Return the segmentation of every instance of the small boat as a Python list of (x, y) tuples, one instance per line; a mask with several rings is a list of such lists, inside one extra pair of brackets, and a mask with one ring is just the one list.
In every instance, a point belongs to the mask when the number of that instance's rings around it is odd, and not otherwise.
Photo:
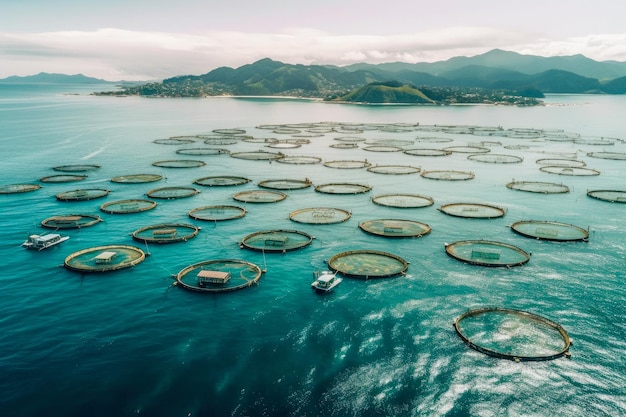
[(69, 239), (69, 236), (62, 236), (59, 234), (52, 234), (38, 235), (34, 234), (29, 236), (27, 240), (22, 244), (23, 247), (28, 249), (41, 250), (46, 249), (57, 244), (59, 244)]
[(315, 281), (311, 284), (312, 288), (316, 290), (316, 292), (322, 292), (326, 293), (331, 291), (342, 282), (342, 278), (335, 276), (338, 273), (327, 270), (317, 271), (314, 273)]

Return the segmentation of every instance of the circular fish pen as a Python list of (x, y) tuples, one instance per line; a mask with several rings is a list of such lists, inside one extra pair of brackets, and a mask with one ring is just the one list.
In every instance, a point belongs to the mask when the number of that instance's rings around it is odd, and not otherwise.
[(153, 141), (153, 143), (167, 145), (178, 145), (194, 143), (199, 138), (177, 137), (173, 137), (171, 138), (157, 139)]
[(172, 199), (185, 198), (190, 197), (199, 193), (199, 191), (192, 187), (163, 187), (155, 189), (149, 191), (146, 195), (151, 198), (164, 199)]
[(199, 232), (199, 228), (193, 225), (178, 223), (168, 223), (166, 224), (159, 224), (148, 226), (135, 230), (132, 234), (133, 239), (147, 243), (171, 243), (175, 242), (186, 241), (196, 236)]
[(241, 202), (254, 203), (275, 203), (284, 200), (287, 196), (287, 194), (280, 192), (276, 191), (258, 190), (251, 190), (238, 193), (233, 195), (233, 199)]
[(403, 151), (403, 148), (396, 146), (378, 144), (374, 144), (372, 145), (366, 146), (362, 148), (364, 151), (375, 152), (386, 152), (384, 153), (393, 152), (399, 152)]
[(160, 175), (156, 174), (132, 174), (128, 175), (118, 176), (112, 178), (111, 181), (115, 183), (125, 183), (129, 184), (146, 183), (155, 182), (164, 178)]
[(559, 167), (580, 168), (585, 167), (586, 163), (583, 161), (572, 159), (550, 158), (543, 158), (536, 161), (537, 165), (548, 166)]
[(382, 195), (372, 198), (372, 202), (379, 205), (400, 208), (421, 208), (430, 206), (434, 204), (434, 200), (430, 197), (416, 194), (385, 194), (387, 195)]
[(408, 262), (396, 255), (386, 252), (370, 250), (357, 250), (339, 253), (330, 258), (328, 262), (329, 268), (346, 276), (363, 279), (378, 278), (387, 278), (405, 274), (408, 267)]
[(324, 167), (339, 169), (360, 169), (368, 167), (372, 165), (366, 160), (358, 161), (360, 160), (336, 160), (334, 161), (328, 161), (324, 163)]
[(456, 332), (466, 345), (479, 352), (496, 358), (512, 360), (516, 362), (529, 361), (543, 361), (555, 359), (564, 356), (570, 358), (569, 349), (571, 345), (571, 341), (567, 333), (562, 326), (544, 317), (526, 311), (496, 307), (489, 307), (470, 310), (458, 317), (453, 324)]
[(252, 263), (240, 260), (230, 259), (222, 259), (199, 262), (188, 266), (181, 270), (175, 277), (177, 286), (190, 291), (206, 293), (217, 293), (234, 291), (249, 287), (258, 282), (264, 272), (256, 265)]
[(205, 162), (199, 160), (183, 159), (181, 160), (169, 160), (157, 161), (151, 164), (154, 166), (166, 168), (191, 168), (200, 167), (206, 165)]
[(157, 203), (153, 201), (140, 199), (128, 199), (124, 200), (113, 201), (103, 204), (100, 208), (100, 210), (106, 213), (113, 214), (124, 214), (141, 212), (150, 210), (156, 207)]
[(264, 160), (269, 161), (278, 159), (284, 156), (282, 153), (276, 153), (264, 151), (253, 151), (251, 152), (238, 152), (230, 153), (230, 156), (237, 159), (252, 160)]
[(472, 154), (467, 157), (468, 160), (487, 163), (495, 163), (504, 164), (519, 163), (523, 162), (523, 158), (518, 156), (513, 155), (501, 154), (481, 153), (483, 154)]
[(396, 238), (415, 237), (421, 237), (430, 233), (432, 228), (427, 224), (411, 220), (395, 219), (377, 219), (363, 222), (359, 224), (359, 228), (367, 233), (379, 236)]
[(34, 191), (40, 189), (42, 185), (34, 184), (10, 184), (8, 185), (0, 185), (0, 194), (9, 194), (22, 193)]
[(344, 143), (331, 144), (329, 147), (339, 149), (353, 149), (358, 148), (358, 144), (356, 143), (346, 143), (348, 142)]
[(547, 194), (552, 194), (567, 193), (571, 190), (566, 185), (555, 183), (546, 182), (528, 181), (514, 181), (506, 184), (507, 188), (514, 190), (527, 192)]
[(60, 193), (56, 194), (56, 199), (60, 201), (85, 201), (100, 198), (107, 196), (110, 192), (110, 190), (102, 189), (76, 189), (78, 190), (67, 191)]
[(432, 170), (430, 171), (424, 171), (420, 174), (423, 178), (435, 180), (456, 181), (472, 180), (476, 175), (472, 172), (466, 171), (444, 170)]
[(71, 254), (65, 258), (64, 265), (67, 269), (82, 272), (107, 272), (132, 267), (144, 260), (146, 255), (142, 250), (133, 246), (123, 245), (107, 245), (89, 248)]
[(185, 155), (208, 156), (228, 154), (231, 152), (227, 149), (215, 148), (184, 148), (176, 150), (177, 154)]
[(271, 252), (285, 252), (295, 250), (309, 245), (312, 241), (314, 237), (304, 232), (295, 230), (270, 230), (268, 231), (261, 231), (255, 232), (244, 237), (239, 247), (258, 251)]
[(559, 241), (587, 241), (589, 236), (589, 231), (574, 225), (553, 221), (545, 221), (529, 220), (527, 221), (519, 221), (514, 223), (510, 226), (513, 231), (523, 236), (542, 240)]
[(53, 229), (66, 229), (88, 227), (103, 221), (101, 217), (97, 215), (85, 214), (70, 214), (68, 215), (54, 216), (44, 219), (41, 223), (42, 227)]
[(436, 149), (423, 148), (419, 149), (409, 149), (404, 151), (405, 154), (415, 156), (438, 157), (451, 155), (452, 151), (441, 149)]
[(570, 167), (556, 166), (540, 166), (540, 171), (553, 174), (572, 176), (596, 176), (601, 174), (598, 170), (587, 168)]
[(331, 183), (327, 184), (322, 184), (315, 187), (315, 191), (317, 192), (329, 194), (357, 194), (366, 193), (371, 190), (371, 186), (361, 184), (349, 183)]
[(206, 137), (203, 142), (204, 144), (216, 146), (225, 146), (237, 144), (239, 141), (238, 139), (230, 137)]
[(193, 209), (188, 213), (189, 217), (199, 220), (208, 221), (219, 221), (237, 219), (245, 216), (246, 211), (243, 207), (228, 205), (213, 205), (211, 206), (206, 206)]
[(352, 212), (336, 208), (330, 208), (318, 207), (316, 208), (309, 208), (301, 209), (291, 212), (289, 215), (290, 220), (300, 223), (313, 224), (331, 224), (345, 222), (351, 217)]
[(479, 154), (484, 153), (489, 153), (490, 149), (485, 147), (469, 146), (450, 146), (443, 149), (454, 153)]
[(441, 206), (438, 210), (448, 215), (456, 217), (469, 218), (489, 219), (501, 217), (505, 215), (506, 211), (499, 207), (485, 204), (467, 203), (454, 203)]
[(610, 202), (621, 203), (626, 203), (626, 191), (614, 190), (592, 190), (587, 192), (587, 196), (596, 199)]
[(373, 173), (381, 174), (394, 175), (405, 175), (419, 173), (422, 169), (418, 167), (398, 165), (374, 165), (376, 166), (371, 166), (366, 170)]
[(474, 265), (493, 267), (510, 267), (523, 265), (529, 261), (530, 255), (518, 247), (508, 244), (500, 242), (481, 240), (468, 240), (455, 242), (451, 244), (445, 244), (445, 250), (448, 255), (463, 262)]
[(277, 159), (276, 161), (280, 163), (286, 164), (309, 165), (317, 164), (321, 163), (322, 159), (318, 157), (312, 156), (284, 156)]
[(308, 179), (303, 180), (291, 179), (278, 179), (276, 180), (265, 180), (258, 183), (258, 186), (264, 188), (280, 190), (292, 190), (308, 188), (312, 185), (311, 181)]
[(415, 141), (421, 143), (446, 143), (453, 142), (453, 139), (449, 138), (441, 137), (436, 137), (432, 136), (434, 137), (417, 137)]
[(62, 174), (58, 175), (54, 175), (43, 177), (39, 179), (40, 182), (49, 183), (58, 183), (75, 182), (85, 180), (87, 177), (87, 175), (77, 175)]
[(354, 143), (363, 142), (367, 139), (360, 137), (353, 137), (347, 136), (345, 137), (340, 137), (334, 138), (334, 140), (339, 142), (346, 143)]
[(604, 159), (615, 160), (626, 160), (626, 153), (622, 152), (589, 152), (591, 153), (587, 153), (587, 156), (594, 158)]
[(81, 164), (74, 164), (72, 165), (68, 165), (56, 166), (51, 169), (62, 172), (84, 172), (93, 171), (99, 169), (101, 165)]
[(246, 130), (245, 129), (235, 128), (217, 128), (219, 129), (214, 129), (213, 128), (212, 133), (223, 135), (241, 135), (246, 134)]
[(197, 179), (192, 183), (203, 186), (233, 186), (246, 184), (250, 181), (248, 178), (235, 176), (211, 176)]
[(268, 148), (279, 149), (292, 149), (299, 148), (302, 146), (300, 143), (296, 143), (283, 141), (276, 141), (266, 145)]

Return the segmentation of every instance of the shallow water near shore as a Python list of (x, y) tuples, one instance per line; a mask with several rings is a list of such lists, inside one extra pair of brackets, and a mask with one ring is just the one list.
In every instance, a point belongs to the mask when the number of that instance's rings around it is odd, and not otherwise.
[[(626, 413), (624, 388), (626, 232), (626, 205), (587, 198), (588, 189), (625, 189), (626, 161), (590, 158), (587, 152), (626, 152), (623, 141), (605, 147), (580, 143), (420, 131), (411, 125), (453, 125), (562, 130), (588, 138), (626, 138), (626, 96), (549, 96), (542, 107), (470, 106), (438, 107), (337, 105), (304, 100), (259, 98), (151, 99), (132, 97), (96, 97), (88, 94), (108, 86), (0, 86), (0, 184), (39, 183), (41, 190), (0, 196), (1, 256), (5, 273), (0, 278), (0, 408), (12, 416), (64, 415), (231, 416), (346, 416), (569, 415), (612, 416)], [(337, 169), (318, 164), (300, 165), (232, 158), (227, 154), (185, 156), (174, 151), (188, 146), (157, 144), (154, 140), (187, 135), (211, 135), (214, 129), (244, 129), (247, 135), (285, 140), (293, 136), (257, 128), (263, 125), (325, 122), (395, 126), (397, 130), (373, 129), (354, 134), (336, 131), (309, 137), (310, 144), (277, 150), (287, 155), (320, 157), (323, 161), (357, 160), (379, 165), (411, 165), (426, 170), (472, 171), (476, 177), (466, 181), (429, 180), (417, 174), (385, 175), (361, 169)], [(560, 324), (572, 338), (571, 359), (520, 363), (492, 358), (468, 348), (455, 333), (452, 322), (467, 309), (494, 306), (530, 311)], [(347, 277), (334, 292), (320, 297), (311, 290), (312, 273), (335, 254), (353, 250), (377, 250), (395, 254), (410, 263), (405, 276), (368, 280)], [(256, 286), (226, 294), (197, 294), (174, 286), (172, 276), (190, 264), (212, 259), (243, 259), (267, 270)], [(491, 153), (523, 156), (522, 164), (496, 164), (472, 161), (460, 152), (444, 157), (420, 157), (397, 152), (371, 152), (362, 148), (330, 148), (345, 136), (359, 136), (371, 141), (414, 141), (419, 137), (446, 137), (448, 143), (416, 143), (412, 147), (444, 148), (492, 141)], [(445, 243), (471, 239), (499, 241), (516, 246), (533, 255), (526, 265), (509, 268), (491, 268), (464, 264), (445, 255)], [(134, 268), (105, 273), (81, 274), (62, 267), (65, 258), (76, 251), (102, 245), (133, 245), (151, 254)], [(370, 185), (370, 192), (352, 195), (323, 194), (312, 187), (285, 191), (287, 198), (275, 203), (241, 203), (232, 199), (234, 193), (254, 189), (265, 179), (307, 179), (316, 185), (340, 182)], [(104, 221), (88, 228), (61, 230), (70, 240), (40, 253), (19, 247), (29, 234), (46, 232), (39, 224), (47, 217), (74, 213), (100, 214)], [(552, 242), (526, 238), (511, 231), (509, 225), (520, 220), (558, 221), (589, 229), (589, 242)], [(310, 245), (294, 251), (265, 253), (240, 248), (241, 239), (253, 232), (278, 229), (299, 230), (316, 237)], [(98, 209), (106, 202), (140, 198), (159, 187), (195, 187), (201, 192), (188, 198), (158, 200), (156, 208), (141, 213), (107, 214)], [(133, 230), (159, 223), (190, 223), (202, 228), (197, 236), (185, 242), (146, 245), (131, 239)], [(406, 219), (430, 225), (432, 232), (420, 238), (387, 238), (365, 233), (357, 225), (373, 219)], [(506, 216), (488, 220), (451, 217), (436, 208), (455, 202), (489, 203), (506, 209)], [(308, 207), (332, 207), (352, 212), (349, 221), (317, 225), (292, 222), (288, 213)], [(580, 159), (599, 176), (563, 176), (539, 171), (540, 158)], [(197, 207), (220, 204), (245, 206), (244, 218), (210, 223), (190, 218), (188, 212)], [(432, 196), (433, 206), (407, 209), (374, 205), (371, 197), (398, 192)], [(99, 164), (84, 181), (54, 184), (37, 181), (56, 172), (51, 167), (71, 164)], [(569, 186), (569, 194), (542, 194), (507, 189), (512, 180), (556, 182)], [(105, 188), (111, 191), (105, 198), (74, 202), (57, 202), (56, 193), (83, 188)], [(206, 187), (192, 184), (195, 179), (223, 174), (251, 179), (244, 185)], [(144, 173), (163, 175), (163, 181), (136, 184), (112, 183), (112, 177)], [(226, 146), (199, 145), (237, 152), (278, 151), (262, 144), (240, 141)], [(203, 160), (204, 166), (189, 168), (157, 168), (153, 162), (177, 159)]]

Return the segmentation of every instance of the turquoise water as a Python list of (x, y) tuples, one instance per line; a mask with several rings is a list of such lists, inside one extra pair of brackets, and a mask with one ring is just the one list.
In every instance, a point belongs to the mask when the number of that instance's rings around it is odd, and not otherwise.
[[(174, 153), (180, 146), (154, 144), (154, 140), (183, 135), (210, 134), (214, 128), (241, 128), (254, 137), (289, 137), (254, 128), (263, 124), (323, 122), (480, 125), (519, 128), (563, 129), (586, 138), (607, 137), (626, 139), (626, 96), (550, 96), (546, 107), (524, 108), (484, 106), (435, 107), (349, 106), (293, 100), (216, 98), (206, 99), (159, 99), (96, 97), (85, 94), (108, 86), (0, 86), (0, 184), (33, 183), (53, 173), (53, 165), (100, 164), (83, 182), (44, 185), (33, 193), (0, 195), (1, 256), (4, 272), (0, 279), (0, 410), (11, 416), (64, 415), (231, 416), (487, 416), (618, 415), (626, 413), (624, 286), (626, 266), (625, 205), (608, 203), (586, 197), (589, 189), (625, 189), (626, 162), (588, 158), (586, 152), (604, 150), (626, 153), (626, 145), (600, 146), (443, 133), (368, 131), (357, 135), (371, 139), (412, 140), (419, 136), (445, 136), (454, 141), (425, 147), (463, 146), (486, 140), (502, 142), (491, 151), (523, 156), (522, 164), (493, 164), (469, 161), (466, 154), (430, 157), (330, 147), (335, 138), (353, 134), (328, 133), (299, 148), (280, 150), (288, 155), (418, 166), (425, 170), (462, 170), (476, 173), (470, 181), (435, 181), (415, 175), (381, 175), (361, 169), (331, 169), (320, 164), (297, 165), (235, 159), (223, 154), (188, 157)], [(451, 322), (469, 308), (497, 306), (527, 310), (561, 324), (573, 339), (572, 359), (522, 364), (490, 358), (466, 347), (455, 333)], [(337, 253), (364, 249), (388, 251), (410, 262), (406, 277), (376, 280), (345, 279), (335, 292), (321, 297), (311, 291), (312, 272)], [(172, 275), (191, 263), (224, 258), (243, 259), (268, 269), (257, 286), (226, 294), (194, 294), (172, 286)], [(100, 213), (100, 204), (117, 200), (143, 198), (150, 189), (168, 186), (192, 186), (195, 179), (221, 174), (249, 177), (251, 183), (233, 187), (197, 187), (201, 193), (188, 198), (160, 201), (154, 210), (126, 215)], [(66, 256), (82, 249), (107, 244), (131, 244), (150, 252), (148, 259), (132, 268), (104, 274), (80, 274), (61, 267)], [(504, 269), (466, 265), (445, 255), (444, 244), (467, 239), (497, 240), (517, 246), (533, 255), (525, 266)], [(372, 186), (371, 192), (355, 195), (318, 194), (311, 188), (287, 191), (288, 197), (277, 203), (238, 203), (231, 198), (235, 192), (256, 189), (260, 180), (310, 178), (314, 185), (336, 182), (362, 183)], [(73, 213), (99, 213), (105, 221), (85, 229), (65, 231), (71, 239), (42, 253), (19, 248), (28, 234), (44, 232), (39, 223), (49, 216)], [(241, 239), (254, 231), (295, 228), (316, 237), (312, 244), (294, 252), (265, 254), (238, 248)], [(589, 242), (558, 243), (529, 239), (512, 232), (508, 225), (521, 220), (552, 220), (591, 229)], [(198, 236), (186, 242), (146, 246), (131, 239), (132, 231), (154, 224), (187, 222), (203, 227)], [(433, 232), (421, 238), (389, 239), (364, 233), (357, 225), (366, 220), (396, 218), (427, 223)], [(568, 177), (541, 172), (535, 160), (573, 153), (602, 174), (596, 177)], [(457, 218), (440, 213), (436, 207), (455, 202), (487, 203), (507, 208), (507, 216), (490, 220)], [(291, 222), (288, 213), (307, 207), (333, 207), (352, 211), (352, 217), (342, 224), (314, 225)], [(213, 223), (191, 220), (187, 214), (192, 208), (219, 204), (244, 206), (248, 212), (242, 219)], [(371, 197), (390, 193), (414, 193), (433, 197), (435, 205), (416, 209), (400, 209), (372, 204)], [(559, 182), (571, 188), (569, 194), (545, 195), (510, 190), (504, 185), (512, 180)], [(112, 191), (106, 198), (79, 202), (57, 202), (55, 194), (79, 188), (105, 188)], [(111, 183), (111, 177), (152, 172), (166, 179), (146, 184)], [(207, 165), (195, 168), (158, 168), (150, 165), (157, 160), (202, 159)], [(232, 151), (273, 150), (260, 144), (244, 142), (226, 146)], [(526, 150), (504, 150), (508, 144), (532, 145)]]

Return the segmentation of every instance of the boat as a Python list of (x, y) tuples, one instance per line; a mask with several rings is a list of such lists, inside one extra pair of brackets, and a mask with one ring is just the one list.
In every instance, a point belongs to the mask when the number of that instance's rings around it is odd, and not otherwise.
[(46, 249), (57, 244), (59, 244), (69, 239), (69, 236), (62, 236), (59, 234), (52, 233), (52, 234), (39, 235), (35, 234), (29, 236), (27, 240), (21, 245), (28, 249), (41, 250)]
[(314, 272), (315, 280), (311, 285), (313, 289), (317, 292), (321, 292), (326, 293), (331, 291), (342, 282), (342, 278), (335, 276), (338, 273), (327, 270), (319, 271)]

